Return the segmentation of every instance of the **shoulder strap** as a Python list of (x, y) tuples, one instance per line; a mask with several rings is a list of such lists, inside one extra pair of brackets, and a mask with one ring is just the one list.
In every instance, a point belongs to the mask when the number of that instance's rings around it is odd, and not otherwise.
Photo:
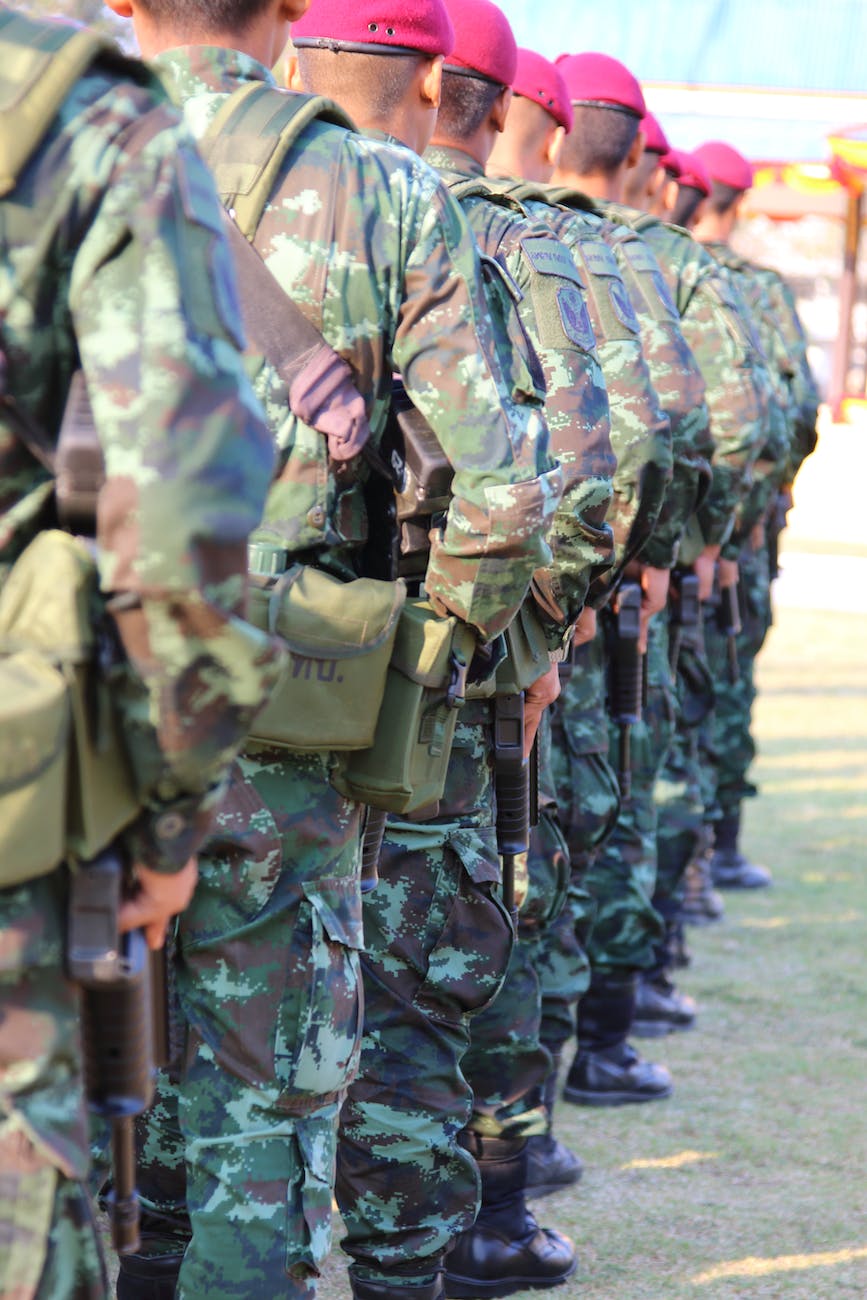
[(568, 186), (546, 186), (544, 192), (548, 202), (554, 203), (567, 207), (590, 212), (598, 215), (598, 209), (592, 198), (582, 192)]
[(199, 150), (210, 167), (224, 205), (232, 210), (235, 221), (247, 239), (252, 241), (266, 204), (280, 173), (284, 159), (294, 143), (312, 121), (321, 120), (355, 131), (354, 124), (338, 105), (324, 97), (288, 92), (262, 82), (253, 82), (244, 85), (227, 98), (198, 142)]
[(511, 190), (484, 176), (467, 177), (449, 184), (450, 193), (460, 202), (467, 198), (479, 196), (513, 211), (522, 216), (527, 216), (526, 209), (520, 200)]
[(101, 55), (121, 56), (96, 32), (62, 23), (41, 23), (4, 9), (0, 13), (0, 197), (9, 193), (50, 127), (65, 99), (83, 72)]

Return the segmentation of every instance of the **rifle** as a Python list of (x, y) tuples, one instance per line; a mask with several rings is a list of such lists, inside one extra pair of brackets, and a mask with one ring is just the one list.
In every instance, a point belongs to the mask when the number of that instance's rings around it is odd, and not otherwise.
[[(117, 851), (109, 847), (90, 862), (82, 863), (72, 876), (67, 935), (67, 963), (70, 977), (81, 986), (81, 1026), (86, 1094), (90, 1110), (108, 1120), (111, 1128), (112, 1186), (109, 1203), (113, 1245), (118, 1254), (134, 1253), (140, 1248), (139, 1211), (133, 1119), (152, 1103), (154, 1062), (168, 1057), (167, 988), (164, 953), (149, 954), (143, 931), (135, 930), (121, 936), (118, 926), (124, 869)], [(151, 971), (155, 970), (162, 994), (153, 997)]]
[(641, 721), (644, 690), (644, 655), (639, 651), (640, 619), (642, 593), (638, 583), (628, 582), (621, 584), (618, 592), (616, 612), (612, 613), (608, 623), (614, 634), (610, 657), (611, 673), (610, 700), (612, 718), (619, 728), (619, 765), (618, 778), (623, 799), (631, 797), (631, 727)]
[(739, 584), (719, 588), (719, 604), (717, 610), (717, 627), (726, 636), (729, 676), (730, 683), (735, 684), (741, 679), (737, 654), (737, 638), (742, 630), (742, 624), (738, 594)]
[(671, 575), (670, 600), (670, 624), (672, 631), (669, 649), (669, 659), (672, 676), (676, 674), (685, 632), (698, 629), (700, 622), (699, 580), (697, 575), (683, 570), (674, 570)]
[(515, 904), (515, 857), (529, 850), (530, 818), (530, 764), (524, 757), (524, 697), (522, 692), (494, 696), (494, 774), (497, 811), (496, 830), (498, 851), (503, 861), (503, 875), (502, 896), (504, 904), (517, 926), (517, 910)]

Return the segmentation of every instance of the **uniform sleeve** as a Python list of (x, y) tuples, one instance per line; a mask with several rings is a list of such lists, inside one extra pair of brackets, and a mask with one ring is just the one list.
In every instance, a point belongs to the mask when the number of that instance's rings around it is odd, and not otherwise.
[(481, 294), (479, 262), (472, 236), (461, 212), (442, 184), (429, 191), (420, 190), (417, 229), (407, 261), (403, 300), (392, 354), (410, 397), (432, 427), (454, 469), (453, 495), (443, 532), (432, 543), (425, 584), (428, 591), (487, 640), (504, 630), (522, 603), (534, 571), (549, 564), (551, 555), (545, 536), (563, 491), (562, 471), (550, 455), (548, 432), (540, 404), (515, 388), (500, 362), (497, 340)]
[(211, 178), (170, 115), (143, 148), (120, 148), (107, 191), (74, 262), (69, 299), (82, 363), (107, 470), (97, 512), (101, 578), (129, 661), (118, 692), (126, 734), (146, 810), (126, 836), (133, 859), (160, 870), (176, 870), (203, 839), (222, 789), (221, 783), (282, 663), (278, 645), (242, 621), (247, 537), (259, 520), (272, 468), (273, 448), (241, 366), (234, 284)]
[(682, 324), (684, 333), (705, 379), (705, 399), (709, 410), (714, 444), (712, 484), (698, 514), (705, 544), (722, 544), (730, 533), (736, 506), (749, 487), (752, 465), (758, 454), (762, 440), (762, 412), (749, 339), (738, 317), (730, 290), (721, 274), (711, 271), (698, 285), (689, 302)]
[(548, 536), (553, 559), (545, 579), (537, 575), (552, 603), (563, 613), (559, 632), (572, 625), (586, 602), (590, 585), (610, 568), (614, 559), (613, 534), (605, 520), (612, 498), (612, 480), (615, 464), (610, 438), (610, 420), (607, 394), (581, 282), (568, 249), (542, 228), (528, 224), (506, 259), (519, 290), (518, 308), (526, 335), (540, 363), (546, 384), (545, 410), (554, 454), (558, 457), (564, 474), (564, 493)]
[(682, 333), (676, 308), (667, 291), (661, 273), (649, 249), (643, 242), (633, 241), (629, 249), (617, 247), (625, 282), (639, 322), (641, 343), (653, 387), (671, 426), (672, 473), (652, 535), (642, 551), (641, 558), (656, 568), (671, 568), (675, 564), (682, 535), (707, 483), (712, 445), (707, 407), (704, 400), (705, 384), (700, 370)]

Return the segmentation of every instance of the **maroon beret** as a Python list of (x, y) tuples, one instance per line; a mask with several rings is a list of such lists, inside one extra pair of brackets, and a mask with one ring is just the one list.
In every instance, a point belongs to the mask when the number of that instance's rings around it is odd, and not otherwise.
[(455, 32), (454, 45), (445, 65), (452, 72), (466, 73), (484, 78), (500, 85), (511, 86), (517, 66), (517, 45), (509, 22), (502, 10), (489, 0), (446, 0), (446, 7)]
[(699, 191), (705, 196), (709, 196), (712, 188), (712, 181), (706, 167), (702, 161), (696, 154), (676, 149), (671, 152), (676, 156), (680, 169), (677, 179), (679, 185), (693, 188)]
[(745, 191), (751, 188), (753, 181), (752, 167), (745, 157), (730, 145), (720, 141), (711, 141), (700, 146), (692, 152), (704, 165), (712, 180), (737, 190)]
[(454, 32), (443, 0), (357, 0), (349, 5), (343, 0), (313, 0), (306, 14), (291, 26), (292, 43), (299, 48), (316, 47), (372, 53), (420, 53), (430, 56), (447, 56), (454, 46)]
[(517, 68), (512, 84), (514, 92), (541, 105), (567, 132), (571, 131), (574, 116), (565, 82), (553, 63), (534, 51), (519, 47), (517, 54)]
[(681, 173), (681, 165), (678, 156), (681, 151), (670, 149), (667, 153), (663, 154), (660, 159), (660, 163), (663, 168), (675, 178), (679, 178)]
[(671, 147), (659, 122), (652, 112), (647, 111), (641, 122), (640, 127), (645, 136), (645, 150), (663, 155), (669, 152)]
[(647, 111), (640, 84), (630, 71), (618, 60), (602, 53), (586, 52), (575, 55), (563, 55), (556, 61), (558, 69), (563, 77), (572, 103), (614, 107), (631, 113), (640, 118), (644, 117)]

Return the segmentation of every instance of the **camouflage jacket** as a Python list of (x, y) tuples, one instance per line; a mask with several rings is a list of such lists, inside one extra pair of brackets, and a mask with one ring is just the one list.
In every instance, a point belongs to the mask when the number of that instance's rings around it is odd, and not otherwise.
[(646, 546), (656, 522), (672, 472), (671, 425), (654, 391), (638, 334), (638, 328), (620, 270), (605, 241), (610, 225), (588, 205), (586, 209), (563, 208), (554, 200), (552, 188), (518, 181), (489, 182), (517, 198), (528, 213), (550, 229), (572, 254), (582, 282), (608, 394), (611, 425), (611, 443), (618, 464), (613, 479), (613, 499), (608, 518), (615, 536), (615, 566), (592, 593), (591, 603), (600, 604), (621, 575), (626, 563)]
[(756, 368), (759, 363), (740, 315), (727, 272), (689, 232), (644, 213), (634, 212), (629, 220), (653, 251), (680, 315), (682, 331), (702, 372), (714, 443), (712, 485), (697, 514), (701, 544), (724, 543), (732, 530), (735, 508), (751, 484), (753, 464), (761, 451), (764, 438), (765, 416)]
[[(426, 580), (427, 590), (488, 640), (506, 627), (525, 596), (533, 572), (551, 561), (545, 535), (562, 493), (562, 472), (549, 455), (547, 430), (539, 404), (512, 401), (511, 385), (502, 368), (481, 291), (478, 255), (467, 223), (434, 171), (408, 150), (365, 138), (330, 123), (315, 120), (289, 150), (258, 229), (255, 245), (277, 280), (350, 367), (366, 405), (374, 443), (382, 439), (394, 370), (400, 370), (408, 393), (435, 432), (454, 469), (453, 498), (443, 533), (433, 540)], [(292, 416), (276, 376), (266, 364), (256, 382), (278, 445), (279, 471), (267, 502), (260, 538), (286, 547), (292, 557), (352, 575), (367, 533), (362, 467), (354, 462), (338, 477), (329, 464), (324, 440)], [(251, 80), (274, 82), (268, 70), (245, 54), (217, 47), (185, 47), (160, 55), (155, 65), (196, 136), (202, 135), (228, 93)]]
[(553, 450), (563, 467), (565, 491), (548, 539), (554, 556), (547, 589), (567, 625), (573, 623), (585, 603), (590, 583), (612, 566), (613, 537), (604, 519), (611, 500), (611, 477), (616, 466), (611, 448), (608, 400), (583, 290), (572, 257), (544, 224), (525, 218), (519, 204), (503, 195), (492, 199), (485, 187), (483, 168), (463, 151), (436, 146), (424, 155), (456, 194), (483, 254), (503, 268), (527, 339), (542, 366), (546, 386), (545, 411)]
[[(117, 621), (132, 666), (118, 699), (146, 810), (125, 836), (132, 858), (156, 869), (177, 869), (202, 841), (222, 790), (222, 779), (266, 693), (274, 684), (281, 659), (277, 646), (236, 617), (243, 606), (247, 537), (259, 520), (273, 466), (273, 450), (239, 356), (235, 284), (213, 185), (175, 114), (142, 68), (106, 56), (80, 77), (11, 190), (0, 201), (0, 316), (11, 400), (54, 444), (73, 370), (83, 367), (107, 472), (98, 507), (97, 538), (102, 589), (125, 606)], [(14, 420), (0, 408), (0, 574), (40, 529), (52, 526), (51, 478), (16, 436)], [(15, 102), (15, 66), (65, 40), (64, 30), (0, 10), (0, 101)]]
[[(641, 236), (623, 220), (630, 211), (617, 204), (595, 200), (595, 207), (612, 226), (607, 240), (622, 272), (639, 325), (641, 342), (653, 386), (671, 425), (673, 473), (653, 535), (641, 557), (658, 568), (672, 568), (677, 560), (683, 535), (691, 516), (709, 489), (711, 473), (710, 464), (714, 448), (705, 396), (705, 381), (681, 329), (680, 315), (653, 252)], [(565, 195), (566, 204), (574, 200)]]
[(763, 284), (774, 313), (774, 318), (786, 346), (791, 368), (788, 376), (792, 405), (791, 433), (792, 437), (789, 462), (789, 482), (793, 479), (804, 459), (814, 450), (816, 443), (816, 422), (820, 397), (808, 360), (806, 336), (798, 313), (794, 293), (777, 270), (752, 263), (753, 270)]
[(764, 363), (760, 371), (765, 415), (764, 439), (754, 466), (752, 485), (737, 507), (735, 527), (728, 546), (729, 552), (739, 549), (756, 523), (763, 519), (778, 488), (789, 479), (794, 433), (794, 406), (789, 380), (795, 367), (776, 321), (773, 307), (765, 285), (749, 263), (726, 244), (713, 241), (705, 246), (731, 276), (731, 282), (741, 301), (744, 322), (750, 330), (753, 348)]

